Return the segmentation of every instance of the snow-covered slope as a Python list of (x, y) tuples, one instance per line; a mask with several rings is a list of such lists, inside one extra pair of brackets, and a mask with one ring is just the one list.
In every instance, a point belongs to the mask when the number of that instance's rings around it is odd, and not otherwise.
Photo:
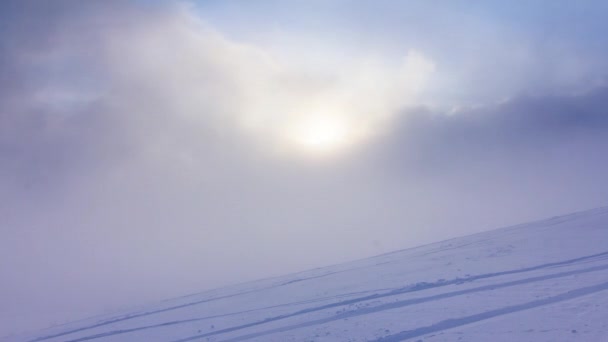
[(82, 321), (49, 329), (27, 336), (11, 337), (7, 341), (104, 341), (414, 341), (608, 341), (608, 207), (511, 227), (382, 255), (363, 260), (220, 289), (166, 301), (132, 312)]

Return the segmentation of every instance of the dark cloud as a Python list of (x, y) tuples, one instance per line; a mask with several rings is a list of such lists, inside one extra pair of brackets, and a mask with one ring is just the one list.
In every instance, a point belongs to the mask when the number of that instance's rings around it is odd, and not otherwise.
[(602, 140), (608, 126), (608, 117), (606, 113), (608, 102), (608, 88), (601, 87), (585, 93), (576, 95), (544, 96), (528, 96), (515, 98), (500, 104), (461, 109), (450, 114), (425, 110), (413, 110), (402, 115), (401, 123), (397, 125), (381, 147), (387, 151), (400, 154), (399, 160), (411, 160), (414, 167), (436, 160), (442, 161), (449, 167), (459, 167), (466, 162), (488, 159), (504, 159), (518, 153), (542, 153), (550, 149), (582, 140)]
[[(507, 224), (510, 217), (521, 217), (522, 220), (601, 205), (607, 202), (608, 185), (601, 176), (608, 171), (608, 163), (604, 157), (608, 149), (608, 119), (606, 112), (608, 88), (602, 87), (584, 94), (560, 96), (519, 97), (500, 104), (464, 109), (452, 114), (439, 113), (428, 110), (414, 110), (402, 116), (402, 120), (382, 139), (368, 148), (366, 164), (375, 166), (384, 171), (385, 179), (393, 179), (403, 192), (415, 191), (426, 204), (423, 210), (439, 212), (442, 217), (458, 217), (451, 223), (439, 219), (437, 224), (457, 230), (466, 220), (471, 226), (484, 224), (493, 225), (498, 219)], [(467, 220), (473, 215), (477, 223)]]

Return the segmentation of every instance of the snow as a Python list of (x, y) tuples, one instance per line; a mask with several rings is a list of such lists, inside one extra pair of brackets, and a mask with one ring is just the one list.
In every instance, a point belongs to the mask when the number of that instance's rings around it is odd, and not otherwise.
[(423, 341), (427, 342), (452, 341), (608, 341), (608, 207), (449, 240), (352, 262), (215, 290), (165, 301), (129, 312), (84, 320), (25, 335), (6, 337), (3, 341), (55, 342), (60, 341), (173, 341)]

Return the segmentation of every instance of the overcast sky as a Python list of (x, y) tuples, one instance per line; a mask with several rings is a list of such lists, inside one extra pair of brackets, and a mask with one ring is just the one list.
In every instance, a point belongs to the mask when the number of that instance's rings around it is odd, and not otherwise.
[(344, 0), (268, 1), (34, 1), (8, 0), (0, 4), (0, 336), (221, 286), (346, 261), (461, 235), (608, 204), (608, 30), (606, 1), (533, 0), (524, 2)]

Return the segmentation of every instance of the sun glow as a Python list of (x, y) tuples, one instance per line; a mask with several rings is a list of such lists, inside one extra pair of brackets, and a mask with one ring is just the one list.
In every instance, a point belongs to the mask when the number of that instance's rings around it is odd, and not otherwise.
[(320, 149), (328, 148), (343, 143), (347, 134), (345, 126), (336, 120), (321, 117), (306, 121), (293, 133), (297, 134), (294, 138), (298, 143), (309, 146), (313, 148)]
[(288, 139), (300, 149), (306, 152), (319, 153), (327, 153), (334, 152), (345, 147), (351, 142), (353, 133), (351, 125), (344, 119), (336, 115), (310, 115), (294, 122), (294, 123), (287, 133)]
[(236, 68), (244, 72), (239, 72), (234, 93), (243, 95), (241, 99), (237, 98), (226, 107), (226, 113), (234, 113), (234, 117), (252, 138), (266, 145), (262, 149), (283, 156), (301, 158), (329, 158), (351, 152), (371, 138), (378, 136), (400, 111), (413, 103), (428, 74), (433, 71), (433, 64), (415, 51), (410, 51), (399, 64), (386, 62), (372, 58), (364, 58), (331, 70), (302, 68), (298, 65), (285, 64), (266, 58), (261, 65), (265, 67)]

